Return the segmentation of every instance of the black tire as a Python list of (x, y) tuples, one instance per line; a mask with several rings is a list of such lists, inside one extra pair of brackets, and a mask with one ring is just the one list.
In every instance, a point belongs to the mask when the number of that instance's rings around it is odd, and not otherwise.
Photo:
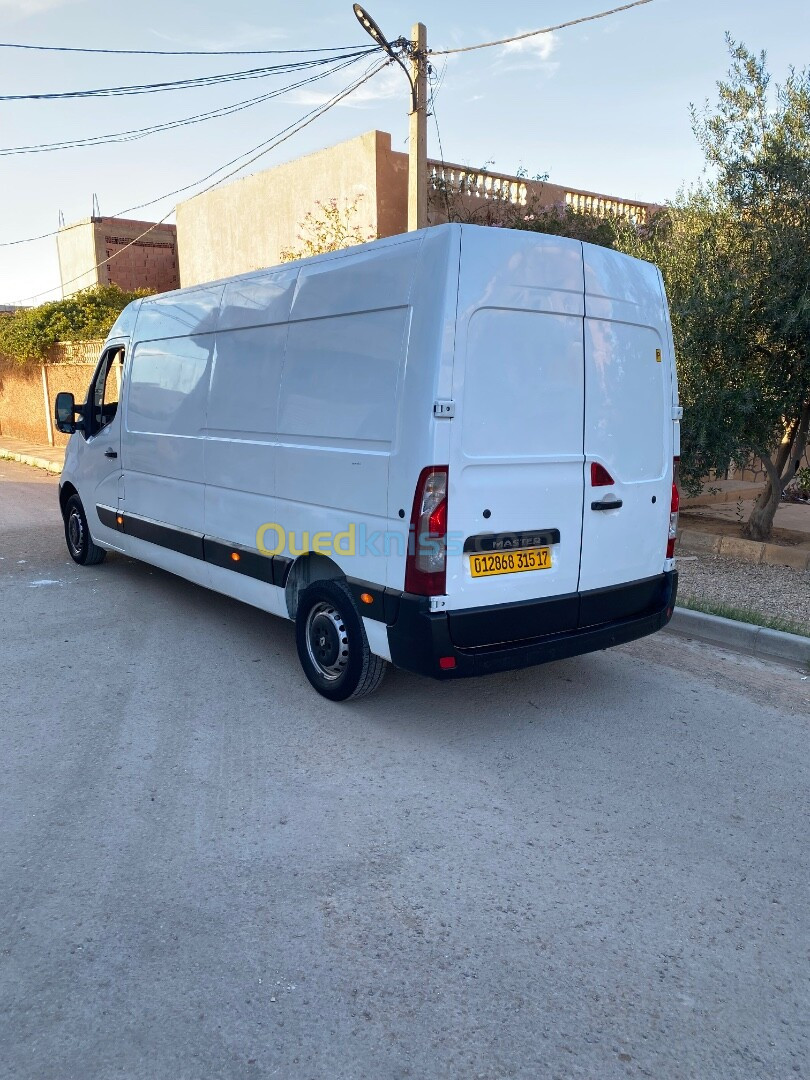
[(310, 683), (323, 696), (333, 701), (341, 701), (365, 696), (377, 689), (385, 673), (387, 662), (371, 652), (360, 615), (346, 586), (339, 579), (315, 582), (304, 590), (299, 599), (296, 617), (296, 643), (300, 662)]
[(73, 495), (68, 500), (63, 512), (66, 542), (71, 557), (77, 564), (87, 566), (99, 564), (106, 558), (106, 551), (95, 544), (92, 539), (84, 510), (78, 495)]

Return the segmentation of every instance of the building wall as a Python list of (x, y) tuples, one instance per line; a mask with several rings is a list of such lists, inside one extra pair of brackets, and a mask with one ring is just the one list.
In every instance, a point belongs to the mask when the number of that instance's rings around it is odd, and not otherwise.
[[(336, 199), (341, 206), (357, 202), (358, 213), (352, 222), (364, 233), (378, 236), (378, 158), (390, 153), (390, 135), (375, 130), (352, 140), (262, 172), (251, 175), (181, 203), (176, 210), (181, 282), (183, 287), (279, 264), (282, 249), (300, 247), (299, 236), (306, 214), (317, 211), (317, 203)], [(384, 228), (401, 231), (385, 219)]]
[[(279, 264), (283, 249), (300, 247), (299, 234), (306, 215), (317, 210), (317, 203), (336, 199), (342, 207), (359, 199), (356, 224), (363, 232), (380, 238), (407, 231), (408, 154), (391, 149), (391, 134), (374, 130), (356, 138), (277, 167), (244, 178), (191, 199), (177, 206), (177, 223), (181, 281), (184, 287)], [(433, 192), (430, 202), (430, 224), (438, 224), (447, 219), (446, 203), (440, 195), (442, 185), (455, 194), (469, 220), (478, 220), (478, 211), (504, 199), (518, 207), (565, 205), (582, 212), (600, 215), (618, 214), (643, 223), (655, 205), (573, 188), (489, 172), (471, 171), (462, 166), (433, 161), (429, 163)]]
[(63, 296), (71, 295), (79, 290), (98, 285), (98, 272), (95, 266), (97, 259), (94, 225), (89, 218), (60, 230), (57, 235), (57, 249)]
[(60, 230), (56, 236), (63, 296), (68, 296), (84, 288), (96, 285), (116, 284), (124, 290), (146, 289), (161, 292), (179, 288), (179, 277), (176, 227), (172, 225), (106, 217), (88, 219)]

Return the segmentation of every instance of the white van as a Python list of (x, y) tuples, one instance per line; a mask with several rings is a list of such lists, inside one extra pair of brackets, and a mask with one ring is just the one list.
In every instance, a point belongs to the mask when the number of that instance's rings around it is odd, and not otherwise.
[(564, 237), (451, 224), (139, 301), (126, 308), (109, 334), (83, 406), (64, 393), (57, 400), (58, 430), (75, 432), (68, 445), (59, 492), (70, 556), (80, 564), (99, 563), (108, 549), (124, 553), (295, 622), (299, 659), (314, 689), (334, 701), (367, 694), (379, 685), (386, 663), (444, 680), (527, 666), (628, 642), (662, 628), (672, 616), (677, 580), (673, 557), (678, 505), (676, 478), (680, 414), (672, 339), (661, 274), (650, 264)]

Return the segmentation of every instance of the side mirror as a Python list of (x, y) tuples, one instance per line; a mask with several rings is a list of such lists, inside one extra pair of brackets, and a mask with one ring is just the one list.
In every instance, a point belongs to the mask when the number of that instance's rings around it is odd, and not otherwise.
[(55, 408), (55, 420), (57, 429), (62, 433), (71, 434), (83, 425), (83, 420), (75, 420), (77, 411), (73, 394), (68, 392), (61, 392), (56, 395)]

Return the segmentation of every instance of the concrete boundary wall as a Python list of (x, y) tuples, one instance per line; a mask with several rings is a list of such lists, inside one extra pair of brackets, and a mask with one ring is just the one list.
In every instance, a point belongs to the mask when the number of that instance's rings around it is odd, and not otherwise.
[[(45, 362), (35, 361), (20, 363), (0, 356), (0, 434), (45, 445), (64, 446), (69, 438), (56, 430), (53, 421), (56, 394), (62, 391), (72, 392), (77, 401), (84, 401), (103, 341), (62, 343), (50, 350)], [(56, 357), (61, 362), (53, 362)]]

